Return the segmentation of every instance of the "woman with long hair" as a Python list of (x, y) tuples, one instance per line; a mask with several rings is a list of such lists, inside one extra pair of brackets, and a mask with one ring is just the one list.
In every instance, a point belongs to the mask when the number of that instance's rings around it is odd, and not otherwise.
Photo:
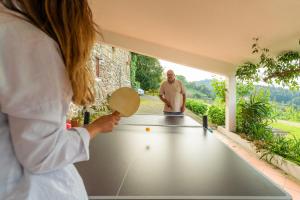
[(86, 127), (75, 128), (66, 130), (65, 117), (71, 100), (78, 105), (87, 105), (94, 102), (94, 87), (93, 78), (87, 65), (97, 32), (87, 0), (0, 0), (0, 160), (0, 199), (26, 199), (30, 200), (61, 199), (88, 199), (81, 177), (72, 163), (89, 160), (89, 141), (98, 133), (110, 132), (120, 119), (119, 114), (115, 113), (101, 117)]

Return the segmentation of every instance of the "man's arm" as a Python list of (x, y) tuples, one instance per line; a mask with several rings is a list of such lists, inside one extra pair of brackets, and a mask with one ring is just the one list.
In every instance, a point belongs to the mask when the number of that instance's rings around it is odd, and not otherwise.
[(159, 96), (160, 100), (164, 102), (168, 107), (172, 108), (172, 107), (170, 103), (164, 96), (164, 83), (162, 83), (162, 85), (160, 87)]
[(185, 93), (181, 94), (183, 95), (183, 102), (181, 108), (181, 112), (184, 112), (185, 110), (186, 96), (186, 94)]
[(160, 94), (159, 96), (160, 100), (164, 102), (168, 107), (172, 108), (171, 104), (170, 103), (167, 99), (163, 97), (164, 96)]
[(186, 96), (186, 90), (181, 81), (181, 91), (183, 98), (183, 102), (181, 108), (181, 112), (184, 112), (185, 110)]

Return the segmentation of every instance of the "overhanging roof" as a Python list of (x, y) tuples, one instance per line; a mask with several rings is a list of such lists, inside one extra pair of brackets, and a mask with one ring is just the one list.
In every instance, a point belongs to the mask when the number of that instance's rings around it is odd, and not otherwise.
[(300, 0), (90, 0), (90, 4), (93, 12), (96, 23), (101, 27), (105, 43), (124, 48), (132, 51), (186, 65), (222, 75), (228, 75), (234, 72), (236, 66), (245, 61), (254, 58), (251, 54), (252, 37), (260, 37), (261, 46), (270, 48), (276, 53), (283, 50), (299, 50), (298, 41), (300, 37)]

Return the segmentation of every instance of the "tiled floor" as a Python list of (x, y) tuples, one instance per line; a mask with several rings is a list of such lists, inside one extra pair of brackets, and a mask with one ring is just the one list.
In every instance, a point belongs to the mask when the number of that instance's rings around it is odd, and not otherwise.
[(280, 186), (293, 197), (293, 200), (300, 200), (300, 181), (299, 181), (292, 177), (286, 174), (281, 170), (268, 163), (265, 161), (261, 160), (254, 154), (250, 152), (249, 152), (226, 136), (216, 131), (214, 131), (215, 136), (227, 145), (235, 152), (241, 157), (248, 162), (259, 171), (269, 178), (274, 182)]

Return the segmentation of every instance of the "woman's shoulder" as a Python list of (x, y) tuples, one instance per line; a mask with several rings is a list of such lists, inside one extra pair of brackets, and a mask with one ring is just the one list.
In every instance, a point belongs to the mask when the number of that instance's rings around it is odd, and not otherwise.
[(50, 37), (41, 30), (28, 21), (26, 18), (20, 15), (12, 13), (5, 12), (2, 10), (0, 10), (0, 39), (2, 40), (6, 39), (15, 41), (16, 42), (25, 42), (25, 43), (32, 40), (47, 40), (50, 42), (52, 42)]

